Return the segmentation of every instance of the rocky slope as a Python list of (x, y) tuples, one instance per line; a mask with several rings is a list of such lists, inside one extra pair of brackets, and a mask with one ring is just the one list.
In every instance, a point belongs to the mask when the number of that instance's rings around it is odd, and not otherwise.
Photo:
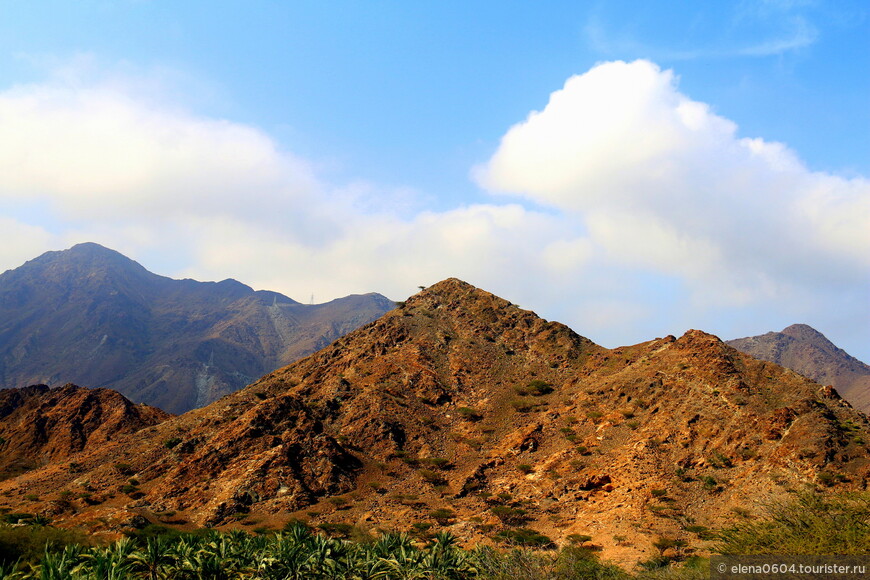
[(821, 333), (806, 324), (794, 324), (779, 332), (769, 332), (763, 335), (726, 341), (729, 345), (756, 358), (776, 363), (799, 373), (821, 384), (833, 386), (843, 398), (865, 413), (870, 413), (870, 366), (853, 357), (835, 345)]
[(136, 405), (115, 391), (104, 389), (88, 389), (69, 384), (53, 390), (43, 384), (24, 388), (0, 390), (0, 479), (4, 479), (51, 462), (66, 461), (74, 454), (87, 448), (92, 449), (110, 440), (159, 423), (170, 417), (167, 413), (146, 405)]
[[(296, 517), (321, 525), (345, 524), (418, 532), (445, 526), (469, 543), (488, 541), (497, 534), (528, 526), (561, 543), (588, 540), (618, 562), (632, 562), (658, 554), (652, 543), (662, 537), (686, 541), (682, 554), (706, 548), (705, 530), (758, 511), (760, 503), (808, 485), (826, 489), (864, 489), (870, 472), (868, 421), (830, 390), (782, 367), (743, 355), (711, 335), (698, 331), (610, 350), (460, 280), (448, 279), (410, 298), (402, 307), (349, 334), (324, 349), (210, 405), (91, 449), (75, 459), (84, 471), (73, 473), (63, 461), (0, 484), (0, 508), (28, 512), (47, 511), (58, 521), (99, 532), (147, 522), (234, 527), (279, 526)], [(49, 499), (65, 493), (88, 495), (62, 510), (53, 509)]]
[(208, 282), (176, 280), (156, 275), (118, 253), (95, 244), (80, 244), (66, 251), (46, 253), (16, 269), (0, 274), (0, 387), (17, 387), (38, 383), (54, 385), (70, 383), (115, 389), (135, 401), (147, 403), (177, 414), (204, 405), (247, 384), (262, 375), (325, 346), (338, 337), (375, 319), (395, 305), (379, 294), (349, 296), (321, 305), (302, 305), (276, 292), (256, 291), (236, 281)]

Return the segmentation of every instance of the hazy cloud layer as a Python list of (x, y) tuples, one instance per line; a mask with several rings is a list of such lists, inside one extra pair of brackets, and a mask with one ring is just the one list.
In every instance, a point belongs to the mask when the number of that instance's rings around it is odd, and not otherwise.
[(380, 191), (373, 183), (329, 184), (318, 176), (313, 164), (281, 149), (268, 134), (252, 126), (200, 116), (118, 82), (80, 82), (74, 75), (0, 92), (0, 211), (0, 226), (9, 241), (0, 252), (1, 267), (12, 268), (42, 252), (88, 240), (116, 248), (161, 274), (208, 279), (236, 278), (256, 287), (278, 290), (305, 302), (312, 293), (319, 302), (352, 292), (378, 291), (397, 299), (448, 276), (458, 276), (567, 324), (609, 347), (700, 326), (728, 337), (779, 328), (793, 322), (808, 322), (830, 332), (833, 327), (855, 343), (867, 338), (866, 279), (870, 258), (870, 191), (867, 181), (810, 172), (785, 145), (740, 137), (734, 124), (678, 92), (674, 75), (647, 61), (606, 63), (568, 81), (543, 110), (507, 131), (492, 158), (474, 171), (484, 188), (516, 196), (508, 203), (493, 202), (439, 211), (409, 211), (422, 200), (402, 204), (401, 212), (376, 198), (412, 198), (414, 190)]

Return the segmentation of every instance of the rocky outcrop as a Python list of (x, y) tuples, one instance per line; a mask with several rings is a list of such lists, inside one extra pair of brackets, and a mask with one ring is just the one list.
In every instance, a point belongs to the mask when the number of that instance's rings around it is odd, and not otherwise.
[(69, 384), (53, 390), (42, 384), (19, 389), (0, 389), (0, 477), (7, 477), (52, 462), (65, 461), (77, 453), (166, 420), (170, 415), (158, 409), (145, 405), (133, 403), (115, 391), (104, 389), (88, 389)]

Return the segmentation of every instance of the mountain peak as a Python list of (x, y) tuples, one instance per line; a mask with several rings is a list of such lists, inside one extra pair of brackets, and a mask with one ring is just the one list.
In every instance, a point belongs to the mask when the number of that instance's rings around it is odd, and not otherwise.
[(778, 332), (769, 332), (762, 335), (726, 341), (730, 346), (757, 358), (779, 364), (797, 372), (821, 384), (832, 384), (841, 395), (855, 407), (865, 412), (870, 411), (870, 367), (839, 348), (820, 332), (807, 324), (793, 324)]
[(836, 348), (825, 335), (814, 328), (806, 324), (799, 323), (791, 325), (781, 331), (782, 334), (801, 341), (809, 341), (823, 344), (831, 348)]
[(410, 305), (425, 304), (431, 307), (451, 306), (455, 307), (460, 306), (467, 307), (472, 304), (484, 302), (495, 307), (505, 307), (512, 304), (508, 301), (457, 278), (451, 277), (423, 289), (418, 293), (410, 297), (406, 303)]

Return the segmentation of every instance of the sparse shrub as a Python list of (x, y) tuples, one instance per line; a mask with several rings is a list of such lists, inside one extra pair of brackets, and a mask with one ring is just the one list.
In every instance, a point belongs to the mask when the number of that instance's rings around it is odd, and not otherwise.
[(418, 472), (424, 481), (430, 484), (435, 485), (444, 485), (446, 482), (442, 475), (434, 471), (427, 469), (422, 469), (418, 471)]
[(536, 404), (530, 401), (521, 399), (515, 399), (510, 402), (510, 404), (517, 412), (524, 413), (528, 412), (532, 410), (536, 407)]
[(594, 420), (602, 417), (603, 413), (599, 411), (595, 410), (591, 410), (586, 413), (587, 417)]
[(534, 471), (533, 467), (532, 465), (523, 463), (518, 465), (517, 468), (519, 471), (525, 474), (528, 474)]
[(126, 476), (133, 475), (134, 471), (131, 465), (126, 463), (115, 463), (113, 466), (116, 471), (120, 474)]
[(439, 508), (430, 512), (429, 516), (441, 525), (447, 525), (455, 516), (455, 514), (452, 510), (444, 508)]
[(345, 507), (349, 506), (350, 502), (348, 499), (340, 496), (333, 496), (328, 499), (329, 503), (330, 503), (336, 507), (336, 509), (341, 509)]
[(741, 448), (737, 451), (739, 455), (742, 460), (748, 460), (757, 457), (757, 453), (754, 449), (750, 448)]
[(689, 532), (697, 535), (699, 539), (706, 540), (714, 539), (715, 535), (705, 526), (699, 525), (690, 525), (685, 527), (685, 530)]
[(571, 545), (579, 546), (586, 542), (592, 541), (592, 536), (581, 534), (569, 534), (566, 538)]
[(661, 498), (667, 495), (667, 490), (663, 489), (652, 489), (651, 492), (652, 496), (657, 498)]
[(634, 420), (631, 421), (629, 421), (625, 424), (631, 429), (634, 430), (638, 428), (641, 422)]
[(499, 505), (490, 508), (491, 513), (494, 515), (506, 525), (518, 525), (527, 521), (527, 513), (525, 509), (508, 506)]
[(40, 497), (36, 494), (26, 494), (24, 495), (24, 499), (32, 502), (39, 501)]
[(495, 539), (501, 542), (513, 545), (542, 548), (549, 547), (554, 545), (550, 538), (534, 530), (527, 528), (517, 528), (519, 529), (504, 530), (495, 535)]
[(473, 408), (469, 407), (459, 407), (456, 412), (464, 419), (471, 421), (477, 421), (483, 418), (483, 414)]
[(714, 451), (710, 460), (710, 464), (715, 468), (729, 468), (733, 466), (732, 460), (718, 451)]
[(261, 392), (259, 391), (253, 393), (255, 397), (261, 400), (265, 400), (268, 396), (265, 392)]
[(542, 380), (536, 379), (529, 382), (528, 385), (529, 393), (533, 396), (542, 396), (553, 392), (553, 386)]
[(666, 537), (661, 537), (653, 542), (653, 546), (659, 551), (660, 555), (663, 555), (664, 551), (670, 548), (678, 549), (686, 546), (686, 540), (675, 539)]
[(751, 517), (751, 513), (748, 509), (740, 507), (733, 507), (732, 512), (739, 516), (744, 518), (748, 518)]
[(717, 483), (716, 479), (709, 475), (701, 476), (701, 481), (705, 489), (711, 490), (715, 490), (717, 487)]

